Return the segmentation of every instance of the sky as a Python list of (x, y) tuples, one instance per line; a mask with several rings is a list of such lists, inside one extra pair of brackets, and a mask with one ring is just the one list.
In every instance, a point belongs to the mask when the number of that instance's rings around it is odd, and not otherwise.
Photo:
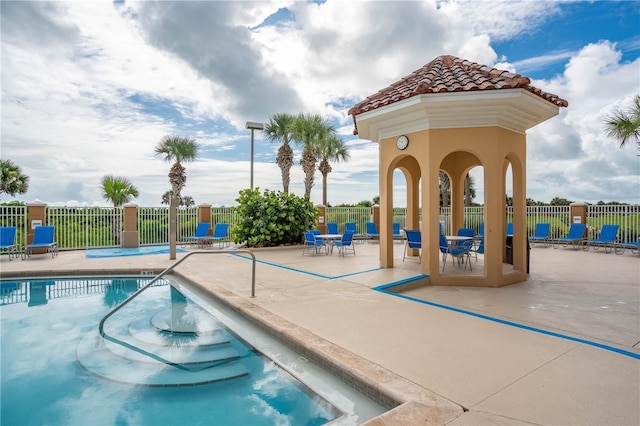
[[(318, 113), (331, 122), (349, 149), (350, 159), (334, 165), (328, 177), (328, 204), (335, 205), (371, 200), (378, 195), (378, 144), (353, 136), (353, 121), (346, 111), (359, 102), (442, 55), (450, 55), (528, 76), (534, 86), (570, 102), (557, 116), (527, 131), (527, 198), (549, 203), (555, 196), (577, 202), (615, 201), (640, 204), (640, 157), (634, 143), (625, 148), (605, 134), (603, 120), (616, 109), (629, 110), (634, 95), (640, 93), (640, 1), (378, 1), (332, 0), (317, 2), (279, 0), (255, 2), (241, 1), (0, 1), (1, 82), (0, 157), (16, 163), (30, 179), (29, 191), (13, 198), (3, 193), (0, 202), (35, 200), (58, 206), (107, 206), (99, 185), (103, 175), (125, 176), (140, 190), (135, 204), (160, 207), (162, 196), (170, 187), (167, 176), (171, 164), (154, 155), (154, 148), (164, 135), (193, 136), (200, 146), (199, 159), (186, 165), (187, 183), (181, 194), (191, 196), (196, 204), (235, 205), (240, 190), (250, 187), (250, 133), (245, 122), (266, 122), (275, 113)], [(254, 133), (254, 186), (261, 189), (282, 190), (281, 175), (275, 161), (278, 145), (267, 142), (260, 131)], [(298, 161), (302, 150), (295, 148), (295, 164), (291, 172), (290, 192), (304, 195), (303, 173)], [(394, 201), (397, 207), (405, 206), (404, 178), (394, 179)], [(322, 200), (321, 175), (317, 171), (310, 199), (318, 205)], [(474, 169), (477, 202), (483, 203), (482, 176)]]

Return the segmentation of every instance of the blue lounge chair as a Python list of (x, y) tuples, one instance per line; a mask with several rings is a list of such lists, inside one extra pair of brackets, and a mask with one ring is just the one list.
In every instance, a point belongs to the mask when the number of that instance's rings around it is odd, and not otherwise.
[(353, 244), (353, 240), (355, 235), (353, 231), (347, 229), (343, 234), (341, 240), (333, 241), (333, 246), (338, 248), (338, 253), (344, 257), (347, 251), (347, 250), (351, 250), (355, 257), (355, 245)]
[(529, 243), (544, 243), (544, 247), (548, 247), (550, 243), (550, 223), (537, 223), (536, 226), (535, 231), (533, 236), (529, 237)]
[(367, 222), (366, 225), (366, 236), (370, 239), (379, 239), (380, 236), (378, 232), (376, 224), (373, 222)]
[(405, 237), (401, 231), (399, 222), (393, 222), (392, 225), (393, 239), (405, 239)]
[(409, 249), (418, 249), (420, 250), (418, 258), (419, 264), (421, 261), (421, 252), (422, 254), (421, 245), (421, 232), (418, 230), (414, 230), (404, 229), (405, 237), (406, 235), (405, 247), (403, 255), (403, 263), (407, 255)]
[(513, 234), (513, 224), (514, 223), (511, 222), (507, 223), (506, 235), (508, 236), (512, 236)]
[(617, 245), (616, 244), (615, 250), (616, 254), (622, 255), (626, 249), (630, 250), (632, 254), (640, 254), (640, 240), (633, 242), (621, 243)]
[[(598, 237), (595, 239), (587, 240), (585, 245), (584, 250), (588, 251), (591, 245), (596, 251), (600, 246), (603, 246), (606, 254), (607, 253), (615, 250), (615, 247), (619, 226), (618, 224), (607, 224), (603, 225)], [(609, 252), (607, 249), (609, 246)]]
[(197, 225), (194, 235), (186, 237), (184, 239), (188, 242), (194, 243), (198, 245), (202, 245), (203, 240), (207, 237), (210, 229), (210, 223), (206, 222), (202, 222)]
[(8, 259), (11, 261), (13, 258), (18, 256), (17, 246), (15, 244), (15, 240), (17, 228), (15, 226), (11, 227), (4, 227), (0, 228), (0, 253), (6, 252), (8, 255)]
[(54, 226), (35, 226), (34, 232), (33, 243), (25, 245), (25, 251), (22, 256), (23, 261), (26, 257), (30, 257), (33, 253), (33, 249), (46, 249), (46, 252), (52, 254), (52, 258), (56, 256), (58, 251), (57, 243), (54, 240)]
[(324, 242), (321, 240), (316, 238), (315, 234), (311, 231), (304, 232), (303, 252), (302, 253), (303, 255), (308, 252), (312, 251), (314, 255), (318, 253), (321, 247), (325, 247), (325, 254), (326, 252), (326, 248)]
[(214, 232), (212, 236), (204, 237), (202, 241), (210, 241), (212, 245), (214, 242), (218, 242), (220, 248), (222, 248), (225, 242), (229, 243), (227, 235), (229, 226), (228, 223), (217, 223), (214, 229)]
[(586, 225), (582, 224), (575, 223), (570, 225), (569, 231), (566, 237), (554, 240), (554, 248), (558, 248), (561, 243), (564, 247), (565, 245), (572, 244), (576, 250), (578, 245), (584, 243), (584, 236)]
[(335, 235), (340, 234), (338, 227), (338, 224), (334, 222), (328, 222), (327, 225), (327, 234), (333, 234)]

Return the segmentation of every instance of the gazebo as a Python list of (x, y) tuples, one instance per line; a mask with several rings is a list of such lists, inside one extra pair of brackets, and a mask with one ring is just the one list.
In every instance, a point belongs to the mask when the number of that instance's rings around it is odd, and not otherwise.
[[(393, 268), (393, 174), (398, 168), (406, 177), (407, 203), (407, 229), (421, 229), (423, 254), (421, 264), (422, 272), (429, 275), (430, 284), (498, 287), (527, 280), (526, 179), (526, 130), (559, 114), (559, 108), (568, 106), (567, 101), (530, 85), (529, 78), (452, 56), (439, 56), (423, 67), (369, 97), (349, 110), (355, 124), (355, 134), (379, 144), (380, 236), (380, 267)], [(439, 245), (440, 211), (439, 171), (444, 171), (451, 181), (451, 222), (443, 232), (451, 233), (464, 226), (464, 180), (470, 170), (477, 166), (484, 167), (484, 273), (469, 274), (460, 269), (451, 268), (445, 273), (441, 271)], [(509, 165), (512, 174), (513, 210), (512, 265), (506, 262), (506, 190)]]

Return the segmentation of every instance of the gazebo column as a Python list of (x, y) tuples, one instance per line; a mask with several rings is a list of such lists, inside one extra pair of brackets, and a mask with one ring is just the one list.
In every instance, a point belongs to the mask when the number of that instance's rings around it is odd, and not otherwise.
[(392, 225), (391, 224), (393, 216), (393, 171), (388, 164), (381, 162), (379, 171), (380, 181), (380, 241), (379, 245), (380, 255), (380, 266), (383, 268), (393, 268), (393, 240), (389, 238), (389, 229)]
[(501, 281), (503, 265), (503, 254), (505, 243), (505, 204), (504, 175), (502, 172), (502, 160), (489, 155), (486, 159), (484, 178), (485, 196), (484, 219), (484, 246), (485, 254), (484, 258), (487, 281), (491, 286), (497, 286)]

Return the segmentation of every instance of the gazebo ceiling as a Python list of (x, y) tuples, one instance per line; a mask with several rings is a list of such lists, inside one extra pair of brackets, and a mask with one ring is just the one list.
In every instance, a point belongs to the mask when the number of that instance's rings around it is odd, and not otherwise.
[(348, 113), (353, 116), (356, 127), (353, 134), (359, 134), (361, 138), (377, 141), (386, 137), (428, 129), (441, 128), (477, 127), (497, 126), (523, 133), (528, 129), (558, 114), (559, 107), (568, 107), (568, 102), (564, 99), (531, 86), (529, 78), (451, 56), (439, 56), (423, 67), (355, 105)]

